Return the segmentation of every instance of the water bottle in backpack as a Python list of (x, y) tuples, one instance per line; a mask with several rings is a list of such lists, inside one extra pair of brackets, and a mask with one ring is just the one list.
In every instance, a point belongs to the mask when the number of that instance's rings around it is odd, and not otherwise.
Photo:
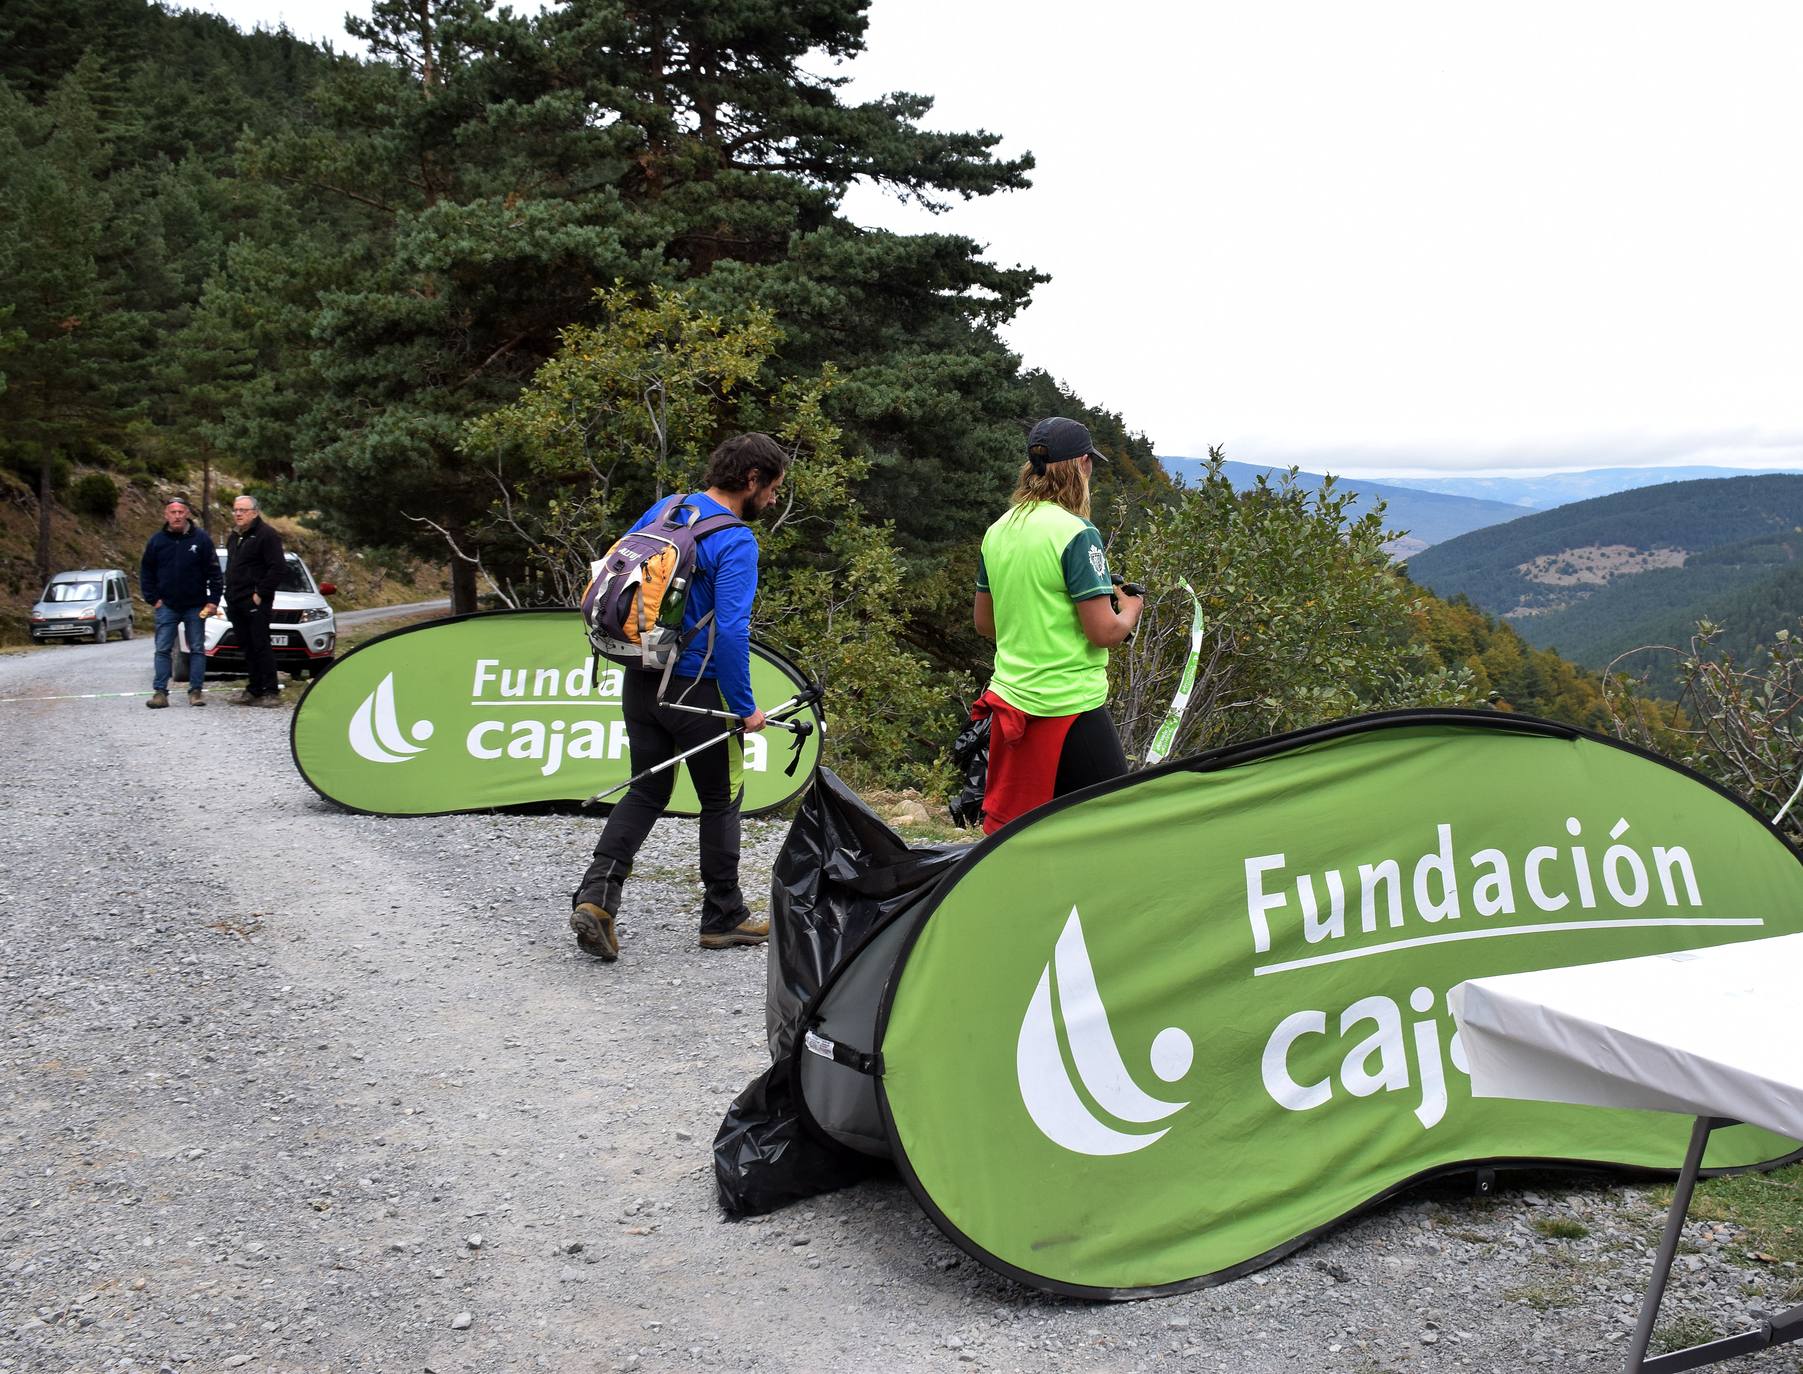
[(582, 597), (581, 608), (588, 640), (594, 653), (629, 666), (669, 670), (702, 631), (707, 631), (709, 656), (713, 640), (712, 611), (684, 631), (683, 622), (689, 590), (696, 572), (697, 546), (707, 535), (745, 523), (732, 514), (703, 515), (679, 494), (670, 498), (644, 528), (625, 535), (591, 566), (591, 580)]

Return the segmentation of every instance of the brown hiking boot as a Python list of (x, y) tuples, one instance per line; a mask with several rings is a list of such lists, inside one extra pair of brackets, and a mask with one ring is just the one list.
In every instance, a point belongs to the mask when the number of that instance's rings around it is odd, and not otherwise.
[(240, 705), (253, 705), (258, 698), (246, 689), (233, 694), (228, 698), (229, 704)]
[(154, 709), (160, 709), (169, 707), (169, 699), (166, 691), (158, 690), (152, 693), (146, 703), (147, 707)]
[(612, 962), (618, 959), (619, 947), (613, 913), (592, 902), (584, 902), (576, 905), (572, 911), (569, 924), (576, 937), (577, 944), (584, 952), (605, 962)]
[(756, 945), (768, 941), (769, 923), (767, 917), (748, 916), (732, 929), (716, 932), (702, 931), (699, 938), (700, 947), (707, 949), (723, 949), (741, 945)]
[(278, 708), (285, 705), (285, 697), (277, 691), (258, 695), (252, 698), (247, 704), (263, 708)]
[(202, 689), (192, 689), (186, 694), (189, 707), (203, 707), (208, 704)]

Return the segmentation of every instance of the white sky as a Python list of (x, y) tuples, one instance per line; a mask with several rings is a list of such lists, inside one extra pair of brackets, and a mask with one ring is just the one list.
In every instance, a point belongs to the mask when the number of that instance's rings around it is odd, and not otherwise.
[[(847, 67), (852, 99), (908, 88), (936, 97), (933, 127), (999, 132), (1004, 153), (1035, 154), (1034, 189), (927, 215), (874, 192), (854, 192), (846, 212), (861, 224), (967, 233), (1001, 264), (1027, 263), (1053, 276), (1007, 335), (1024, 358), (1152, 436), (1160, 453), (1198, 455), (1217, 442), (1235, 459), (1368, 474), (1707, 462), (1739, 466), (1803, 466), (1803, 80), (1803, 7), (1790, 3), (1681, 4), (1658, 0), (1491, 4), (1406, 0), (1162, 3), (1151, 0), (874, 0), (866, 54)], [(344, 44), (341, 0), (222, 0), (197, 6)]]

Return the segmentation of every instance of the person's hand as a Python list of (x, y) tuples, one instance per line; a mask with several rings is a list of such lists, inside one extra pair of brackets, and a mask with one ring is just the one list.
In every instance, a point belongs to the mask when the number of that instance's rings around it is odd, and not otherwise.
[(252, 602), (253, 600), (253, 606), (261, 607), (261, 601), (260, 594), (253, 593)]
[(200, 609), (199, 614), (202, 619), (208, 618), (217, 613), (217, 607), (215, 603), (208, 602)]
[(743, 718), (743, 729), (747, 734), (761, 732), (766, 726), (767, 722), (766, 716), (762, 709), (755, 710), (751, 716)]
[(1129, 619), (1130, 623), (1136, 626), (1143, 613), (1145, 599), (1143, 595), (1135, 595), (1123, 589), (1116, 589), (1122, 615)]
[(164, 603), (162, 599), (159, 598), (154, 604), (153, 609), (159, 609), (163, 608)]

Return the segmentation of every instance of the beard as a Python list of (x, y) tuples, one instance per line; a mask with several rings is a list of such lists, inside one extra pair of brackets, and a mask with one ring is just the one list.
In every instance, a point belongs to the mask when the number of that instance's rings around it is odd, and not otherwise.
[(768, 522), (774, 519), (777, 512), (783, 503), (780, 494), (770, 494), (761, 490), (753, 496), (748, 513), (744, 517), (748, 523)]

